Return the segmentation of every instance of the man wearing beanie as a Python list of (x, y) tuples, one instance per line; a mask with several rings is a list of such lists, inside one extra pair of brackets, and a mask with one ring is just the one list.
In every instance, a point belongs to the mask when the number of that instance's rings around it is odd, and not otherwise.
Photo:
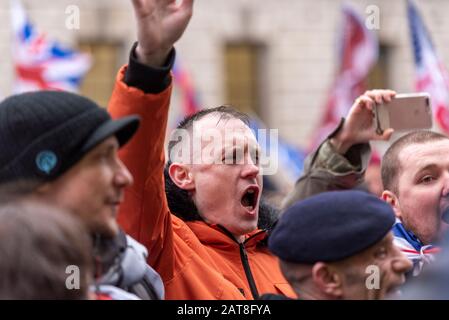
[[(269, 249), (279, 257), (282, 272), (294, 289), (300, 299), (382, 299), (387, 296), (398, 292), (398, 288), (405, 280), (405, 273), (411, 269), (412, 264), (406, 257), (393, 243), (393, 235), (390, 230), (395, 221), (393, 209), (388, 204), (372, 195), (361, 191), (335, 191), (318, 194), (302, 201), (297, 202), (286, 210), (280, 219), (269, 239)], [(265, 295), (265, 299), (277, 299), (275, 295)]]
[(104, 298), (121, 299), (163, 299), (163, 286), (159, 275), (146, 264), (147, 250), (120, 230), (116, 218), (119, 206), (123, 199), (124, 188), (132, 184), (133, 180), (128, 170), (118, 158), (117, 152), (135, 133), (139, 124), (139, 117), (129, 116), (113, 121), (107, 111), (88, 99), (72, 93), (51, 91), (40, 91), (11, 96), (0, 103), (0, 185), (4, 193), (2, 197), (4, 202), (7, 194), (24, 199), (34, 199), (45, 202), (70, 212), (84, 223), (90, 232), (94, 246), (95, 256), (91, 258), (95, 263), (95, 292)]

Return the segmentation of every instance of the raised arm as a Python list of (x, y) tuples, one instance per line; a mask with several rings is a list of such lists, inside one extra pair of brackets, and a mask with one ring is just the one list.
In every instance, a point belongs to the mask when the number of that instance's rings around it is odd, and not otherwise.
[(185, 0), (178, 3), (174, 0), (132, 0), (137, 23), (138, 41), (131, 52), (129, 65), (120, 70), (109, 106), (112, 116), (116, 118), (131, 114), (141, 115), (141, 126), (131, 141), (120, 150), (120, 157), (134, 177), (134, 185), (127, 190), (118, 218), (121, 225), (125, 231), (146, 246), (149, 251), (149, 261), (164, 278), (170, 277), (171, 267), (173, 263), (173, 234), (170, 214), (165, 196), (163, 175), (164, 161), (164, 144), (171, 90), (171, 77), (170, 72), (174, 59), (174, 51), (173, 46), (183, 33), (191, 16), (193, 0)]
[(393, 132), (391, 128), (384, 131), (382, 135), (376, 133), (373, 114), (374, 103), (388, 102), (397, 94), (390, 90), (371, 90), (358, 97), (351, 108), (346, 119), (341, 122), (339, 126), (319, 147), (313, 154), (309, 155), (305, 163), (303, 175), (297, 181), (294, 190), (284, 199), (283, 208), (287, 207), (300, 200), (321, 192), (354, 188), (363, 181), (364, 174), (370, 157), (370, 150), (369, 141), (376, 140), (389, 140)]

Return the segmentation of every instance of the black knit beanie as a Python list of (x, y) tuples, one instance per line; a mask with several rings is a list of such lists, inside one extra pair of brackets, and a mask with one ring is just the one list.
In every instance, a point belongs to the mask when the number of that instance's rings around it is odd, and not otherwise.
[(138, 116), (130, 116), (115, 120), (112, 120), (108, 112), (89, 99), (72, 93), (57, 91), (37, 91), (12, 96), (0, 102), (0, 184), (22, 180), (41, 181), (50, 181), (60, 176), (81, 159), (87, 152), (110, 136), (116, 136), (121, 146), (129, 140), (138, 128), (139, 120)]

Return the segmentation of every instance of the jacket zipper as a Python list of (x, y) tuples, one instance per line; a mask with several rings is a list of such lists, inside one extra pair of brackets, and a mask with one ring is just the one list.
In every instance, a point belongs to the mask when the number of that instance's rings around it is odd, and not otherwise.
[(258, 292), (253, 275), (252, 274), (249, 263), (247, 254), (245, 248), (244, 243), (239, 243), (240, 253), (241, 260), (243, 265), (244, 269), (250, 288), (252, 295), (255, 300), (259, 299), (259, 295)]
[(242, 243), (239, 243), (229, 231), (225, 228), (219, 225), (218, 226), (219, 228), (235, 242), (239, 245), (240, 256), (241, 260), (245, 273), (251, 292), (254, 299), (257, 300), (259, 299), (259, 295), (257, 287), (253, 276), (251, 270), (249, 263), (248, 257), (246, 252), (245, 245), (249, 240), (256, 236), (265, 231), (262, 231), (255, 234), (247, 239)]

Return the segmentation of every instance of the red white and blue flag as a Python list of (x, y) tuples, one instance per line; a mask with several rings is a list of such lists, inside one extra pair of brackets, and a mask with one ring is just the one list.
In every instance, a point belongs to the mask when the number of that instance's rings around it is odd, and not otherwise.
[(415, 87), (416, 91), (420, 92), (424, 91), (429, 93), (431, 97), (433, 112), (438, 124), (445, 133), (449, 133), (449, 88), (448, 73), (437, 54), (430, 36), (418, 11), (415, 5), (412, 1), (408, 1), (407, 8), (409, 24), (415, 64), (415, 72), (416, 76), (415, 83)]
[(378, 56), (378, 41), (376, 35), (371, 31), (367, 29), (362, 18), (353, 8), (348, 5), (343, 5), (343, 27), (340, 34), (339, 47), (339, 65), (335, 79), (328, 96), (324, 112), (317, 131), (312, 138), (312, 143), (309, 147), (311, 151), (316, 148), (320, 142), (324, 140), (336, 127), (342, 118), (346, 116), (352, 105), (355, 99), (365, 91), (365, 87), (364, 83), (372, 67), (377, 62)]
[(440, 248), (430, 244), (425, 246), (411, 231), (406, 230), (401, 221), (397, 218), (392, 230), (394, 237), (394, 242), (395, 246), (399, 248), (404, 254), (413, 264), (412, 275), (415, 276), (419, 275), (425, 265), (430, 263), (435, 260), (435, 254), (439, 253), (441, 249)]
[(198, 94), (194, 86), (193, 81), (188, 70), (183, 66), (178, 57), (177, 57), (174, 64), (172, 71), (175, 85), (180, 89), (181, 97), (182, 97), (181, 104), (181, 114), (180, 121), (185, 117), (195, 113), (201, 110), (198, 100)]
[(90, 56), (62, 46), (55, 41), (47, 38), (44, 33), (38, 32), (28, 19), (24, 9), (19, 1), (11, 1), (11, 11), (13, 35), (13, 59), (15, 75), (15, 82), (13, 90), (16, 93), (28, 91), (45, 90), (54, 90), (77, 91), (82, 79), (90, 68), (91, 64)]

